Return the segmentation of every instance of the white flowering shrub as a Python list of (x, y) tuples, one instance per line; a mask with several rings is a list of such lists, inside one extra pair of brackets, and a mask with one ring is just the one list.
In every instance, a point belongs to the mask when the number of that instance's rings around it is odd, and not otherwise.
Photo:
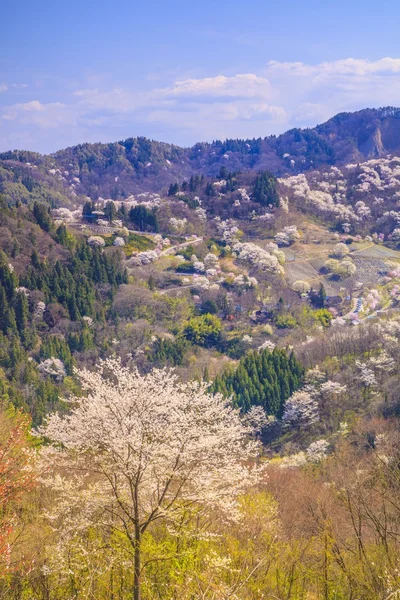
[(159, 253), (154, 250), (144, 251), (136, 254), (136, 255), (131, 257), (128, 262), (128, 266), (139, 266), (149, 264), (153, 262), (159, 258)]
[(276, 345), (275, 344), (275, 343), (270, 340), (265, 340), (258, 348), (258, 350), (261, 351), (266, 349), (270, 351), (271, 352), (273, 351)]
[(171, 217), (169, 220), (169, 225), (172, 230), (176, 232), (184, 232), (186, 229), (188, 222), (187, 218), (184, 218), (180, 219), (175, 217)]
[(362, 384), (366, 388), (371, 388), (377, 386), (377, 381), (373, 370), (367, 366), (367, 364), (360, 361), (361, 360), (356, 360), (355, 364), (359, 371), (357, 378)]
[(287, 246), (300, 238), (300, 235), (297, 229), (297, 226), (293, 225), (294, 226), (287, 226), (281, 231), (276, 234), (274, 239), (278, 246)]
[(267, 415), (264, 409), (260, 406), (252, 406), (248, 412), (244, 414), (242, 418), (245, 424), (249, 426), (252, 429), (255, 436), (260, 435), (269, 427), (276, 422), (276, 417), (272, 415)]
[(306, 451), (306, 455), (307, 461), (315, 464), (320, 462), (326, 458), (327, 454), (327, 450), (329, 446), (329, 442), (324, 439), (320, 439), (310, 444)]
[(118, 247), (122, 247), (125, 246), (125, 242), (123, 238), (118, 236), (117, 236), (114, 241), (113, 245)]
[(211, 253), (209, 253), (205, 256), (204, 260), (204, 263), (207, 269), (212, 268), (216, 268), (218, 265), (218, 258), (215, 254)]
[(347, 245), (343, 243), (339, 243), (335, 245), (333, 249), (332, 254), (335, 258), (342, 258), (347, 254), (349, 253), (349, 249)]
[(283, 274), (284, 270), (279, 263), (278, 258), (255, 244), (251, 243), (242, 243), (238, 242), (233, 245), (232, 249), (240, 261), (249, 263), (251, 265), (258, 268), (263, 271), (268, 271), (279, 274)]
[(301, 280), (296, 280), (293, 285), (293, 289), (297, 292), (301, 294), (305, 293), (309, 293), (311, 288), (310, 284), (308, 282)]
[(103, 247), (105, 246), (105, 241), (102, 237), (98, 236), (90, 236), (87, 241), (90, 246), (94, 246)]
[(36, 306), (34, 310), (33, 317), (37, 320), (41, 320), (43, 317), (44, 313), (46, 309), (46, 305), (43, 301), (39, 301)]
[(193, 262), (193, 264), (194, 268), (197, 273), (205, 273), (206, 269), (206, 267), (204, 263), (200, 261), (197, 260)]
[(15, 288), (15, 292), (18, 294), (22, 294), (26, 297), (28, 298), (30, 296), (30, 292), (27, 288), (23, 286), (20, 286)]
[(43, 374), (53, 377), (58, 381), (62, 381), (66, 376), (66, 370), (64, 364), (60, 359), (56, 358), (48, 358), (40, 363), (38, 367), (39, 371)]
[(221, 220), (220, 217), (216, 217), (214, 220), (217, 227), (218, 234), (222, 241), (228, 242), (232, 242), (237, 239), (240, 231), (239, 229), (233, 220)]
[(286, 401), (282, 421), (286, 426), (309, 426), (318, 421), (319, 417), (319, 413), (318, 402), (314, 395), (307, 391), (302, 390), (297, 391)]
[(233, 285), (238, 288), (241, 289), (248, 289), (256, 287), (258, 284), (257, 278), (253, 277), (249, 277), (245, 275), (242, 274), (236, 275), (233, 280)]

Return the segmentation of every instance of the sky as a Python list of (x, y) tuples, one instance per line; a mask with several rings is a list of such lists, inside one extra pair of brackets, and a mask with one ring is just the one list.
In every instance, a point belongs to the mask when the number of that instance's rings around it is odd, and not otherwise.
[(294, 127), (312, 127), (340, 112), (380, 106), (400, 106), (400, 3), (396, 0), (274, 0), (116, 0), (70, 0), (66, 2), (42, 0), (15, 0), (3, 7), (0, 25), (0, 150), (24, 149), (47, 153), (83, 142), (109, 142), (137, 136), (188, 146), (200, 141), (240, 137), (249, 138), (278, 134)]

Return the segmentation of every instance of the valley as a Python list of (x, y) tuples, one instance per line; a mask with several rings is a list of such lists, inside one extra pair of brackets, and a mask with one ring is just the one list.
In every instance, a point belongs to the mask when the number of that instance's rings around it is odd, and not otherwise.
[[(387, 108), (340, 114), (314, 129), (290, 131), (280, 136), (255, 140), (229, 140), (184, 148), (137, 138), (111, 144), (84, 144), (46, 156), (19, 150), (0, 154), (0, 389), (2, 400), (0, 470), (0, 506), (5, 505), (0, 550), (6, 576), (0, 579), (0, 595), (6, 599), (125, 598), (165, 599), (256, 600), (262, 598), (387, 600), (399, 582), (397, 563), (400, 518), (398, 508), (400, 278), (400, 110)], [(2, 476), (11, 493), (2, 495)]]

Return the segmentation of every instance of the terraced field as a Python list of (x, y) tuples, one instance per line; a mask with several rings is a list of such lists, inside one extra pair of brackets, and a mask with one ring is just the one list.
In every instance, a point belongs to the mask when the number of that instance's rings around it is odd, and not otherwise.
[(400, 262), (400, 252), (386, 247), (373, 244), (369, 245), (362, 243), (352, 245), (349, 254), (357, 268), (355, 276), (340, 280), (333, 280), (319, 272), (332, 251), (332, 245), (323, 246), (314, 244), (306, 245), (295, 245), (285, 251), (286, 259), (285, 270), (288, 283), (290, 287), (298, 280), (304, 280), (316, 287), (319, 282), (323, 282), (328, 294), (336, 294), (342, 289), (351, 290), (357, 281), (366, 284), (380, 284), (384, 282), (384, 278), (389, 269), (388, 261)]
[(400, 252), (391, 249), (384, 246), (374, 244), (367, 248), (361, 250), (357, 250), (352, 254), (356, 256), (374, 259), (400, 260)]

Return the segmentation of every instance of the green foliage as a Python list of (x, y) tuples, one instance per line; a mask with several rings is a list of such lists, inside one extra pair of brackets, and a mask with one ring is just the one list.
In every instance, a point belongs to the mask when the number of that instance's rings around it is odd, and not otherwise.
[(185, 202), (188, 206), (189, 208), (194, 209), (200, 206), (199, 201), (192, 198), (188, 196), (184, 195), (185, 196), (179, 196), (179, 200)]
[(147, 209), (144, 205), (139, 205), (132, 208), (129, 213), (129, 218), (137, 229), (140, 231), (146, 231), (151, 230), (157, 232), (159, 228), (158, 224), (157, 217), (154, 210)]
[(43, 203), (39, 202), (35, 202), (33, 208), (33, 214), (38, 224), (44, 231), (49, 232), (52, 226), (52, 223), (49, 211), (49, 206)]
[(179, 186), (178, 183), (174, 183), (174, 184), (171, 183), (169, 187), (168, 194), (169, 197), (172, 197), (176, 195), (179, 190)]
[(176, 272), (181, 273), (186, 273), (191, 274), (195, 272), (194, 266), (193, 263), (189, 262), (186, 262), (179, 264), (177, 268), (176, 267)]
[(54, 238), (59, 244), (69, 249), (69, 250), (73, 250), (76, 244), (76, 240), (72, 233), (69, 232), (65, 224), (61, 224), (57, 229), (55, 233)]
[(276, 326), (280, 329), (292, 328), (296, 327), (297, 323), (297, 322), (296, 318), (292, 315), (288, 313), (285, 313), (281, 314), (277, 314), (274, 319)]
[(218, 311), (218, 307), (215, 301), (210, 299), (204, 301), (201, 306), (201, 310), (203, 313), (216, 314)]
[(298, 389), (302, 381), (304, 373), (303, 367), (292, 353), (288, 356), (285, 350), (275, 348), (272, 353), (267, 349), (260, 351), (250, 351), (245, 357), (241, 359), (236, 369), (229, 369), (216, 377), (212, 386), (212, 391), (221, 393), (228, 397), (232, 397), (233, 403), (244, 411), (248, 411), (253, 406), (262, 406), (267, 414), (281, 416), (283, 412), (284, 403), (294, 391)]
[(72, 375), (74, 363), (69, 345), (62, 336), (52, 335), (45, 340), (40, 349), (40, 360), (44, 360), (50, 358), (58, 358), (63, 362), (68, 375)]
[(197, 345), (209, 347), (217, 344), (220, 340), (222, 327), (220, 319), (214, 315), (208, 314), (198, 316), (190, 319), (184, 328), (184, 336), (193, 343)]
[(322, 308), (317, 310), (313, 313), (314, 318), (320, 322), (323, 327), (329, 327), (330, 324), (333, 318), (333, 314), (326, 309)]
[(257, 176), (253, 188), (253, 192), (252, 197), (254, 201), (259, 203), (264, 206), (270, 205), (278, 207), (279, 205), (279, 198), (276, 185), (276, 178), (268, 171), (260, 171)]
[(195, 247), (191, 244), (181, 249), (180, 248), (179, 254), (181, 254), (186, 260), (190, 261), (192, 255), (195, 254)]
[(107, 218), (109, 222), (111, 222), (117, 218), (117, 212), (114, 201), (110, 201), (108, 202), (107, 202), (104, 208), (104, 213), (106, 220)]
[(185, 357), (191, 345), (188, 340), (181, 336), (180, 336), (175, 339), (162, 339), (158, 338), (154, 343), (151, 350), (148, 355), (149, 361), (155, 365), (162, 366), (166, 365), (173, 366), (181, 366), (184, 362)]
[(153, 240), (148, 237), (134, 233), (130, 233), (126, 240), (126, 243), (123, 249), (128, 256), (134, 251), (144, 251), (153, 249), (155, 246)]
[(32, 257), (31, 265), (21, 279), (21, 283), (30, 290), (37, 289), (44, 293), (47, 303), (57, 302), (66, 308), (72, 320), (76, 320), (84, 316), (94, 316), (96, 311), (96, 301), (97, 295), (96, 284), (109, 284), (109, 289), (112, 299), (113, 291), (122, 283), (127, 283), (127, 273), (121, 270), (118, 257), (114, 254), (108, 255), (99, 248), (92, 248), (84, 242), (80, 242), (77, 246), (74, 256), (65, 264), (58, 261), (52, 266), (44, 262), (38, 262), (36, 255)]

